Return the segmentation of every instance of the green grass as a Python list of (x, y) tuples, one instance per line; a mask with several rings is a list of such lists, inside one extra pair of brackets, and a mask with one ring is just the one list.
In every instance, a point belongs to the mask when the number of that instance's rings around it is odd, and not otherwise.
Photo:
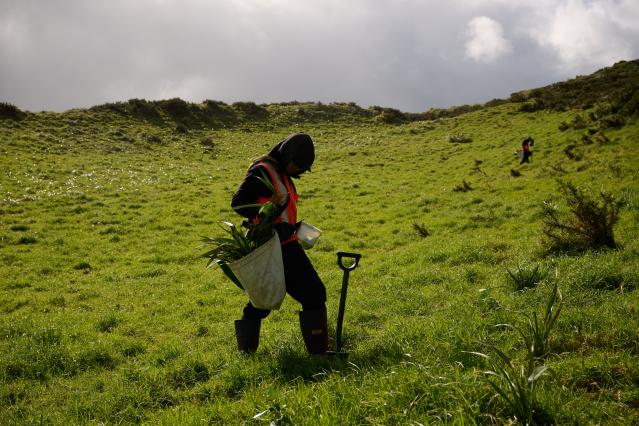
[[(1, 180), (0, 194), (0, 424), (46, 423), (249, 424), (471, 424), (506, 423), (514, 414), (481, 373), (491, 366), (471, 353), (498, 346), (517, 366), (525, 362), (528, 351), (517, 332), (495, 325), (516, 322), (525, 314), (543, 312), (551, 287), (548, 279), (536, 280), (523, 291), (515, 291), (505, 271), (516, 265), (534, 265), (550, 273), (563, 294), (563, 309), (554, 326), (543, 365), (549, 369), (535, 388), (535, 403), (546, 421), (561, 423), (629, 424), (639, 422), (638, 260), (639, 186), (637, 170), (639, 122), (629, 118), (623, 127), (605, 129), (606, 143), (583, 143), (583, 129), (558, 130), (562, 122), (571, 123), (578, 111), (521, 113), (517, 104), (506, 103), (451, 118), (391, 125), (367, 116), (328, 121), (296, 121), (292, 106), (281, 106), (282, 117), (271, 107), (269, 118), (228, 127), (186, 126), (186, 134), (167, 115), (144, 120), (105, 110), (28, 114), (19, 120), (0, 119)], [(360, 267), (351, 273), (344, 327), (344, 346), (350, 353), (348, 361), (308, 357), (300, 335), (295, 302), (290, 298), (263, 323), (260, 350), (253, 356), (236, 354), (232, 320), (239, 318), (246, 297), (217, 268), (207, 269), (201, 237), (220, 235), (219, 220), (241, 221), (230, 208), (230, 199), (252, 158), (262, 154), (292, 131), (306, 131), (315, 139), (317, 159), (312, 172), (298, 181), (300, 217), (324, 231), (309, 255), (328, 289), (329, 320), (333, 334), (342, 276), (334, 255), (337, 250), (362, 252)], [(608, 191), (627, 199), (614, 232), (620, 249), (547, 256), (542, 243), (542, 201), (553, 197), (562, 209), (556, 178)], [(536, 139), (533, 163), (519, 166), (515, 151), (527, 133)], [(471, 142), (450, 143), (449, 136), (462, 134)], [(471, 189), (454, 191), (464, 181)], [(415, 223), (429, 234), (416, 233)]]

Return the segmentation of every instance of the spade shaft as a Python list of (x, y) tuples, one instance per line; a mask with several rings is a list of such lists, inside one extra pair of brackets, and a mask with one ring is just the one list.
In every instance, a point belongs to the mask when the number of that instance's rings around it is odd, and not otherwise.
[[(354, 270), (358, 265), (361, 254), (346, 252), (337, 252), (338, 261), (337, 263), (344, 272), (342, 283), (336, 331), (336, 346), (335, 353), (341, 353), (342, 337), (342, 328), (344, 316), (348, 284), (349, 276), (350, 271)], [(344, 258), (352, 259), (352, 263), (348, 266), (343, 263)]]

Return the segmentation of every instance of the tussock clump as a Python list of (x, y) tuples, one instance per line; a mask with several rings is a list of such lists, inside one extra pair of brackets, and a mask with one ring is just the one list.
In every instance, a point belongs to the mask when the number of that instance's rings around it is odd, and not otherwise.
[(459, 133), (455, 134), (450, 134), (448, 138), (449, 142), (454, 143), (468, 143), (472, 142), (472, 137), (468, 135), (462, 133)]
[(170, 375), (170, 381), (175, 388), (188, 388), (193, 386), (199, 382), (206, 381), (211, 377), (208, 367), (203, 362), (199, 361), (192, 361), (187, 363), (180, 368), (173, 371)]
[(576, 161), (581, 161), (583, 158), (583, 154), (578, 148), (577, 150), (577, 145), (574, 143), (569, 143), (563, 151), (566, 156), (571, 160)]
[(144, 137), (145, 138), (147, 142), (155, 144), (163, 144), (163, 141), (161, 137), (157, 135), (151, 134), (145, 134)]
[(200, 144), (208, 149), (213, 149), (215, 148), (215, 144), (212, 138), (208, 137), (205, 138), (201, 140)]
[(564, 197), (570, 213), (569, 215), (561, 214), (557, 205), (549, 201), (543, 202), (542, 213), (544, 244), (550, 252), (565, 251), (584, 251), (590, 249), (596, 249), (605, 247), (615, 249), (617, 244), (614, 238), (613, 228), (619, 218), (619, 213), (624, 203), (608, 193), (601, 191), (597, 200), (571, 183), (560, 182), (559, 189)]
[(102, 332), (110, 332), (114, 329), (119, 325), (120, 321), (115, 315), (109, 315), (101, 319), (100, 319), (96, 325), (96, 330)]
[(537, 286), (537, 284), (544, 280), (548, 274), (547, 270), (542, 268), (538, 265), (518, 265), (517, 269), (512, 270), (506, 269), (508, 281), (515, 291), (522, 291)]
[(424, 238), (430, 235), (429, 231), (427, 230), (423, 224), (421, 225), (417, 223), (413, 223), (413, 228), (420, 237)]
[(472, 190), (473, 189), (469, 183), (464, 180), (463, 179), (462, 183), (456, 185), (453, 189), (454, 192), (467, 192)]
[(624, 126), (626, 121), (624, 117), (618, 114), (613, 114), (603, 117), (598, 120), (599, 126), (602, 130), (610, 128), (619, 128)]

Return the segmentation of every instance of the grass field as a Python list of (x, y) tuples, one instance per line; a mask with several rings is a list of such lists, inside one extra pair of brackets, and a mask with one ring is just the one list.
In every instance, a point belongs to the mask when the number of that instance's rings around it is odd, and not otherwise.
[[(499, 361), (500, 350), (512, 363), (511, 379), (523, 369), (528, 378), (528, 350), (520, 333), (504, 324), (525, 328), (534, 311), (541, 319), (555, 284), (562, 294), (561, 311), (547, 338), (548, 352), (533, 362), (547, 371), (519, 388), (529, 400), (529, 423), (639, 424), (639, 242), (639, 123), (635, 118), (589, 138), (584, 130), (564, 125), (588, 114), (576, 110), (521, 112), (517, 104), (505, 103), (449, 118), (388, 124), (366, 118), (273, 124), (266, 120), (230, 127), (178, 127), (101, 111), (29, 114), (21, 119), (0, 118), (1, 179), (0, 187), (0, 424), (62, 424), (85, 423), (334, 425), (339, 424), (502, 424), (512, 422), (520, 411), (490, 384), (506, 389), (507, 362)], [(263, 323), (259, 353), (249, 356), (236, 353), (233, 324), (247, 298), (216, 269), (205, 269), (201, 236), (221, 236), (218, 220), (241, 221), (228, 204), (250, 161), (293, 131), (305, 131), (315, 139), (317, 156), (312, 172), (298, 181), (300, 217), (323, 230), (322, 238), (309, 255), (328, 289), (329, 321), (333, 335), (342, 277), (334, 252), (341, 250), (361, 252), (360, 267), (351, 274), (344, 329), (348, 360), (308, 357), (299, 330), (296, 301), (289, 299)], [(548, 253), (542, 237), (542, 204), (550, 199), (567, 212), (557, 178), (595, 194), (603, 189), (626, 201), (614, 233), (620, 248), (565, 254)], [(519, 166), (515, 151), (528, 133), (535, 139), (533, 162)], [(518, 291), (514, 277), (538, 271), (525, 290)], [(450, 142), (456, 134), (471, 138), (469, 143)]]

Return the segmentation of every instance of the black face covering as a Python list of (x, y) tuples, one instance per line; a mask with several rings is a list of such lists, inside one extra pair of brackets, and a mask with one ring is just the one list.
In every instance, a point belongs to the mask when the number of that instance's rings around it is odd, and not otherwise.
[(297, 178), (302, 172), (310, 170), (315, 158), (313, 141), (309, 135), (302, 133), (295, 133), (290, 135), (271, 150), (268, 155), (276, 159), (283, 169), (291, 162), (298, 166), (301, 170), (298, 174), (290, 176)]

